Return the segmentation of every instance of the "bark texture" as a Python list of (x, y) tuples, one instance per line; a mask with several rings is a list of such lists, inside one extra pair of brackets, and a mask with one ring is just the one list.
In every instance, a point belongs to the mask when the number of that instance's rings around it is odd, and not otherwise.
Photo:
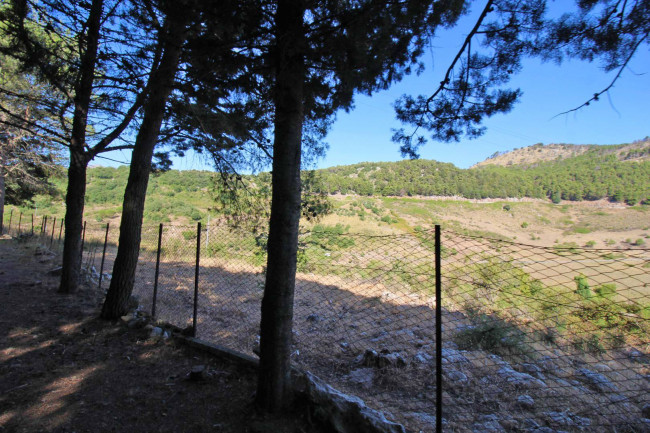
[(1, 165), (2, 163), (0, 160), (0, 235), (4, 234), (4, 218), (5, 186), (5, 181), (4, 172)]
[(70, 165), (68, 171), (68, 186), (66, 196), (65, 234), (63, 254), (61, 279), (59, 289), (59, 293), (71, 293), (76, 291), (78, 287), (82, 256), (81, 245), (81, 236), (86, 184), (86, 174), (89, 158), (84, 148), (86, 139), (86, 132), (88, 113), (93, 86), (97, 56), (103, 6), (103, 0), (93, 0), (87, 22), (86, 46), (81, 58), (80, 75), (75, 87), (74, 109), (70, 145)]
[(130, 170), (123, 202), (118, 251), (114, 264), (111, 282), (100, 316), (106, 319), (115, 319), (127, 313), (134, 282), (141, 240), (141, 230), (146, 194), (154, 150), (162, 124), (166, 103), (172, 87), (177, 70), (181, 49), (184, 39), (187, 14), (180, 12), (168, 18), (166, 28), (160, 40), (164, 45), (164, 51), (159, 67), (153, 71), (150, 80), (151, 93), (144, 105), (144, 117), (136, 139), (131, 161)]
[(304, 113), (303, 99), (305, 75), (303, 18), (305, 7), (302, 0), (279, 0), (276, 16), (276, 46), (273, 55), (275, 71), (275, 107), (271, 213), (268, 244), (268, 257), (265, 287), (261, 310), (261, 322), (260, 361), (256, 403), (263, 412), (279, 413), (291, 403), (290, 362), (292, 332), (293, 306), (300, 211), (300, 176), (302, 132)]

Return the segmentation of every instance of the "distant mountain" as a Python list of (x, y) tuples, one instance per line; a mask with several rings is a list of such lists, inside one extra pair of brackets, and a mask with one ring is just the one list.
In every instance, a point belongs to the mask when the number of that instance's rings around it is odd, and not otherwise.
[[(650, 204), (650, 139), (633, 143), (613, 146), (567, 145), (536, 145), (493, 156), (469, 169), (460, 169), (452, 164), (429, 160), (406, 160), (395, 162), (369, 162), (317, 170), (314, 190), (330, 194), (355, 194), (365, 196), (458, 196), (472, 199), (491, 198), (517, 198), (526, 197), (551, 200), (555, 202), (562, 200), (592, 200), (603, 199), (630, 204), (645, 203)], [(214, 205), (212, 190), (215, 181), (214, 174), (206, 171), (172, 171), (151, 176), (145, 208), (146, 218), (151, 221), (168, 221), (171, 215), (186, 217), (190, 220), (200, 220), (204, 214), (204, 210)], [(89, 169), (86, 203), (93, 206), (94, 216), (99, 220), (119, 214), (128, 174), (128, 167), (113, 168), (97, 167)], [(253, 184), (261, 185), (270, 183), (269, 172), (253, 176)], [(61, 179), (59, 187), (62, 191), (66, 184)]]
[(348, 194), (390, 196), (461, 196), (467, 198), (516, 198), (520, 197), (547, 198), (555, 202), (562, 200), (592, 200), (605, 199), (631, 204), (650, 203), (650, 140), (646, 139), (635, 143), (609, 146), (583, 145), (536, 145), (495, 156), (467, 170), (460, 169), (451, 164), (428, 160), (409, 160), (386, 163), (363, 163), (318, 170), (322, 192)]
[(618, 160), (623, 161), (631, 161), (650, 160), (650, 138), (646, 138), (629, 144), (611, 145), (584, 145), (562, 144), (550, 144), (544, 145), (540, 143), (532, 146), (525, 147), (502, 153), (497, 152), (487, 159), (474, 165), (472, 168), (482, 167), (487, 165), (508, 166), (514, 165), (525, 166), (530, 166), (538, 164), (542, 162), (557, 161), (569, 158), (573, 158), (588, 153), (599, 156), (615, 155)]

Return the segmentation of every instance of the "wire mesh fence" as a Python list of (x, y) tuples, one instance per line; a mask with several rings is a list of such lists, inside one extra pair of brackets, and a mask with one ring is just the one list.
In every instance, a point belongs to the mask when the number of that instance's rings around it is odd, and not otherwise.
[[(650, 432), (650, 250), (641, 248), (608, 250), (559, 246), (547, 248), (445, 232), (438, 246), (433, 231), (421, 230), (402, 235), (374, 236), (347, 234), (341, 226), (318, 226), (300, 236), (294, 308), (293, 362), (347, 393), (361, 397), (370, 407), (381, 410), (413, 431), (434, 432), (439, 421), (444, 432), (537, 431)], [(164, 322), (194, 330), (199, 338), (251, 355), (257, 350), (266, 258), (266, 235), (213, 224), (207, 227), (169, 226), (144, 227), (134, 292), (142, 306)], [(117, 227), (86, 225), (83, 257), (86, 268), (98, 272), (104, 257), (104, 282), (109, 278), (119, 239)], [(441, 279), (441, 297), (436, 301), (436, 273)], [(441, 307), (441, 328), (436, 329), (436, 306)], [(436, 403), (442, 405), (442, 418), (436, 418)], [(436, 267), (436, 246), (440, 252), (439, 274)]]

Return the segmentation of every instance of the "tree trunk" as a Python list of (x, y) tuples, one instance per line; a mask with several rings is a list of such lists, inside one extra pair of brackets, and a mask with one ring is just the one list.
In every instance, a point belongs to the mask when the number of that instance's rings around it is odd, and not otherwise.
[(300, 181), (301, 147), (303, 119), (303, 91), (305, 74), (303, 17), (305, 8), (302, 0), (279, 0), (276, 16), (276, 46), (273, 55), (276, 79), (274, 100), (275, 106), (271, 212), (268, 245), (268, 257), (265, 287), (261, 310), (261, 322), (260, 361), (256, 403), (262, 411), (274, 413), (284, 409), (291, 403), (290, 362), (292, 335), (293, 304), (300, 211)]
[(89, 105), (93, 89), (94, 75), (97, 56), (103, 6), (103, 0), (93, 0), (87, 22), (86, 46), (81, 58), (79, 79), (75, 87), (74, 109), (70, 145), (70, 165), (68, 171), (68, 184), (66, 196), (65, 233), (61, 279), (58, 293), (74, 293), (78, 287), (82, 255), (81, 246), (81, 236), (86, 184), (86, 173), (89, 160), (85, 150), (86, 131)]
[(164, 52), (159, 67), (152, 73), (150, 85), (151, 93), (144, 106), (144, 117), (136, 139), (131, 161), (129, 174), (123, 202), (118, 251), (114, 264), (111, 282), (100, 316), (105, 319), (114, 319), (128, 313), (128, 302), (132, 292), (139, 253), (143, 214), (148, 183), (152, 162), (153, 152), (157, 141), (165, 111), (165, 106), (173, 84), (185, 35), (186, 13), (179, 11), (168, 18), (168, 28), (158, 42), (164, 44)]
[(4, 171), (1, 165), (3, 161), (0, 161), (0, 237), (4, 232), (4, 215), (5, 193), (5, 180)]
[(82, 257), (81, 244), (85, 192), (86, 188), (86, 180), (87, 162), (84, 155), (71, 150), (70, 161), (68, 172), (68, 183), (66, 197), (65, 232), (62, 262), (62, 272), (59, 293), (72, 293), (76, 291), (79, 281)]

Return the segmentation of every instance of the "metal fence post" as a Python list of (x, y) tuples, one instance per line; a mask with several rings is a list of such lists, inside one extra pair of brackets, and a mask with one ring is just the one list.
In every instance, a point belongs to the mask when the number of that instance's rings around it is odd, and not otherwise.
[(34, 233), (34, 215), (32, 212), (31, 217), (31, 234), (33, 237)]
[(8, 227), (8, 232), (6, 233), (10, 234), (11, 233), (11, 229), (12, 219), (14, 209), (12, 208), (10, 211), (10, 215)]
[(46, 234), (46, 230), (47, 220), (48, 219), (47, 215), (44, 215), (42, 218), (41, 232), (41, 236), (45, 234)]
[(62, 234), (64, 223), (65, 220), (63, 219), (62, 218), (61, 222), (59, 234), (58, 240), (60, 243), (62, 235)]
[(160, 223), (159, 228), (157, 249), (156, 262), (154, 281), (153, 297), (152, 302), (152, 311), (151, 315), (155, 320), (156, 314), (156, 308), (157, 298), (158, 284), (159, 270), (161, 250), (161, 244), (163, 229), (163, 223)]
[(82, 268), (83, 266), (83, 254), (85, 241), (86, 227), (86, 221), (84, 221), (83, 226), (82, 234), (81, 251), (81, 260), (80, 264)]
[(21, 210), (19, 217), (18, 233), (19, 237), (21, 234), (21, 230), (22, 216), (22, 212)]
[(435, 225), (435, 296), (436, 300), (435, 315), (435, 328), (436, 340), (435, 342), (436, 352), (436, 433), (442, 433), (442, 343), (442, 322), (441, 293), (441, 246), (440, 225)]
[(201, 226), (201, 222), (197, 222), (197, 233), (196, 256), (195, 275), (194, 298), (193, 319), (193, 323), (192, 336), (196, 338), (197, 332), (197, 318), (198, 296), (199, 268), (200, 260), (200, 250)]
[(109, 231), (109, 227), (110, 223), (107, 223), (106, 227), (105, 238), (100, 268), (98, 285), (98, 289), (102, 290), (101, 289), (101, 286), (102, 282), (104, 265), (105, 261), (105, 256), (106, 252), (108, 235)]
[(52, 248), (53, 240), (56, 224), (56, 217), (54, 217), (54, 220), (52, 225), (52, 229), (50, 241), (50, 249)]

